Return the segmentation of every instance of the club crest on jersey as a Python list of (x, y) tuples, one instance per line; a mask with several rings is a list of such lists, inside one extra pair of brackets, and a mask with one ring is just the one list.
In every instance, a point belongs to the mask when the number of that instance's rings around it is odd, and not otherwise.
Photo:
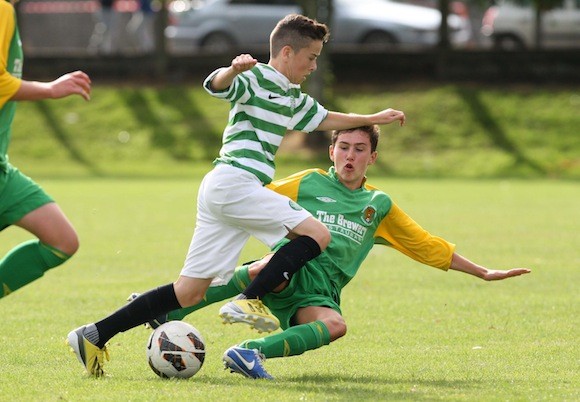
[(293, 209), (299, 211), (303, 209), (300, 205), (295, 202), (291, 200), (289, 202), (289, 206)]
[(376, 214), (376, 209), (372, 206), (369, 205), (363, 210), (361, 218), (367, 225), (370, 225), (373, 221)]

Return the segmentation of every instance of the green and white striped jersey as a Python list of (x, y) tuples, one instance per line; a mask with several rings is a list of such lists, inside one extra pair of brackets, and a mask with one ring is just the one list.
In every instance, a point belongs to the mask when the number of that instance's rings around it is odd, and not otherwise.
[(275, 155), (286, 133), (290, 130), (310, 132), (316, 129), (327, 115), (328, 111), (313, 98), (301, 92), (299, 85), (291, 83), (285, 76), (269, 65), (258, 63), (255, 67), (236, 76), (231, 86), (223, 91), (212, 91), (210, 84), (212, 79), (221, 69), (216, 70), (208, 76), (204, 82), (204, 87), (212, 96), (230, 101), (231, 105), (228, 123), (223, 133), (222, 146), (219, 156), (213, 163), (226, 163), (246, 170), (256, 175), (262, 183), (267, 184), (272, 181), (275, 171)]
[(444, 270), (449, 268), (455, 246), (441, 238), (430, 234), (400, 209), (387, 194), (365, 183), (360, 189), (350, 190), (339, 181), (333, 166), (326, 172), (320, 169), (309, 169), (270, 183), (269, 188), (292, 199), (327, 226), (332, 235), (330, 244), (321, 255), (307, 263), (307, 270), (323, 271), (337, 289), (342, 289), (354, 276), (375, 243), (389, 246), (421, 263)]

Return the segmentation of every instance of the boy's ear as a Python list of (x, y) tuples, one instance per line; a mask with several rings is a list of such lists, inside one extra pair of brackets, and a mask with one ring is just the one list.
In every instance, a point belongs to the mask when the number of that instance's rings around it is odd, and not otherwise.
[(293, 50), (291, 46), (287, 45), (283, 47), (280, 52), (283, 57), (286, 58), (290, 57), (293, 52)]

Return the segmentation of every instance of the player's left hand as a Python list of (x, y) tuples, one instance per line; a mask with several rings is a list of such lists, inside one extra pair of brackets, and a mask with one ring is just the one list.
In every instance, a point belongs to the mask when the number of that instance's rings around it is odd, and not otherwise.
[(389, 124), (395, 121), (399, 121), (400, 126), (404, 126), (406, 118), (404, 112), (389, 108), (377, 113), (373, 116), (373, 120), (375, 124)]
[(508, 270), (487, 270), (482, 277), (483, 280), (490, 281), (501, 280), (529, 273), (532, 271), (526, 268), (515, 268)]

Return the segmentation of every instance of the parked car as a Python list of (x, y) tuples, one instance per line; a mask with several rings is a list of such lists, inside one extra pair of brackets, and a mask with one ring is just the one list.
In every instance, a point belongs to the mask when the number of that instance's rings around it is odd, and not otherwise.
[[(301, 9), (295, 0), (176, 0), (171, 3), (169, 11), (169, 25), (165, 32), (169, 50), (173, 53), (189, 53), (200, 51), (219, 53), (231, 52), (237, 49), (249, 51), (256, 47), (267, 48), (270, 33), (277, 22), (287, 14), (300, 13)], [(331, 42), (334, 48), (347, 47), (373, 46), (381, 50), (395, 46), (415, 45), (432, 46), (438, 43), (438, 31), (441, 20), (440, 12), (431, 8), (399, 3), (388, 0), (333, 0), (333, 19), (331, 23)], [(448, 19), (451, 43), (458, 46), (468, 42), (471, 34), (470, 28), (459, 16), (452, 14)]]
[[(527, 6), (518, 5), (508, 1), (502, 1), (496, 5), (491, 7), (486, 11), (482, 20), (482, 34), (491, 39), (495, 48), (507, 50), (531, 48), (535, 46), (535, 10), (531, 5)], [(542, 19), (542, 47), (551, 48), (580, 47), (580, 0), (563, 0), (562, 5), (553, 9), (544, 11)]]

